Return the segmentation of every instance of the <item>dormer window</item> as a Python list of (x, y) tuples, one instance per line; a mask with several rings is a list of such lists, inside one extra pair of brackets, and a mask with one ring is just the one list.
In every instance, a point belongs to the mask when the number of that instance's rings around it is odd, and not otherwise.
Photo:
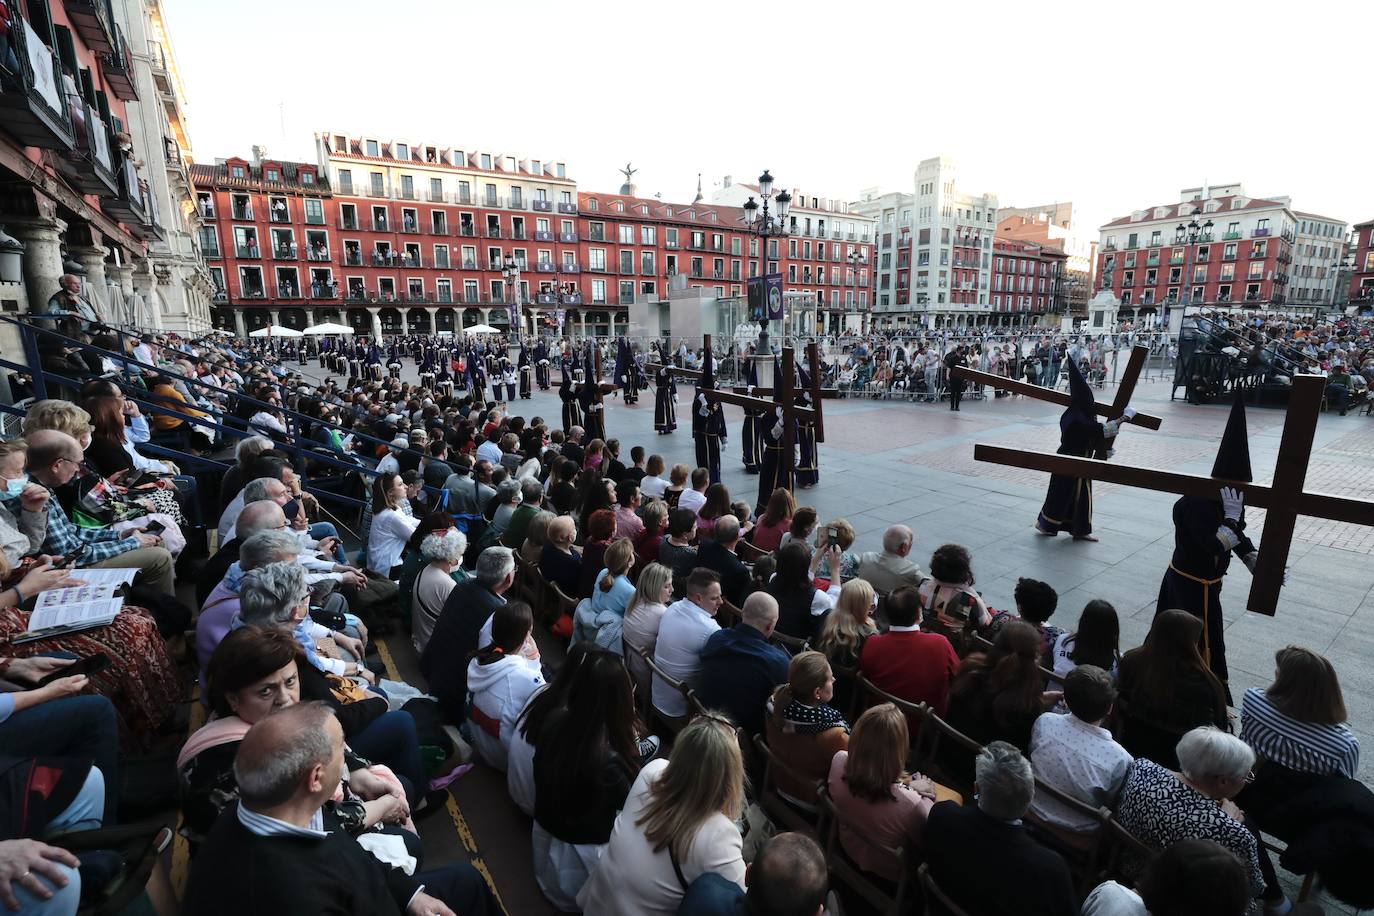
[(377, 140), (365, 140), (365, 154), (370, 157), (379, 157), (380, 153), (380, 146)]
[(311, 171), (300, 171), (299, 177), (302, 184), (311, 185), (315, 184), (315, 174)]
[(409, 160), (410, 156), (409, 149), (406, 144), (397, 144), (395, 158), (403, 160)]

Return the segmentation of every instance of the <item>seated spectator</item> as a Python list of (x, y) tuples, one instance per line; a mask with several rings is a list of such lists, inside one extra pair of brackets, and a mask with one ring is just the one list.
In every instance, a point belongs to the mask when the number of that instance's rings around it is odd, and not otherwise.
[[(1093, 808), (1112, 808), (1132, 765), (1132, 757), (1101, 724), (1111, 712), (1116, 693), (1110, 675), (1100, 667), (1084, 664), (1073, 669), (1064, 681), (1064, 698), (1069, 710), (1067, 715), (1043, 715), (1035, 720), (1030, 740), (1030, 758), (1037, 777), (1047, 784)], [(1100, 825), (1098, 820), (1079, 813), (1055, 799), (1037, 795), (1031, 805), (1032, 812), (1049, 824), (1076, 833), (1091, 833)]]
[(1077, 665), (1086, 664), (1107, 670), (1115, 680), (1119, 659), (1119, 621), (1115, 608), (1105, 600), (1095, 599), (1088, 602), (1080, 616), (1076, 630), (1071, 633), (1062, 631), (1052, 644), (1049, 667), (1062, 679)]
[(1246, 798), (1264, 794), (1269, 782), (1294, 774), (1358, 779), (1360, 743), (1347, 723), (1348, 716), (1336, 671), (1326, 658), (1306, 648), (1289, 646), (1275, 652), (1276, 669), (1274, 682), (1266, 689), (1247, 688), (1241, 706), (1241, 738), (1264, 760), (1255, 780), (1246, 790)]
[[(603, 650), (592, 650), (582, 657), (567, 689), (564, 705), (549, 712), (538, 730), (533, 762), (535, 805), (532, 844), (536, 879), (543, 894), (562, 912), (576, 912), (576, 898), (595, 868), (640, 767), (642, 755), (631, 684), (621, 659)], [(656, 751), (656, 740), (648, 746)]]
[(791, 525), (779, 541), (779, 550), (795, 540), (805, 544), (809, 544), (819, 516), (813, 507), (800, 507), (793, 513)]
[(538, 663), (531, 663), (521, 655), (521, 649), (532, 631), (533, 621), (531, 608), (523, 602), (507, 602), (495, 610), (492, 622), (492, 642), (476, 651), (467, 663), (467, 683), (471, 696), (469, 715), (472, 723), (473, 746), (488, 765), (504, 772), (515, 722), (531, 695), (544, 683)]
[[(814, 572), (821, 559), (819, 551), (813, 554), (804, 542), (794, 541), (783, 546), (776, 555), (776, 571), (767, 591), (778, 601), (780, 613), (778, 631), (796, 639), (808, 640), (816, 636), (824, 622), (824, 618), (831, 610), (842, 589), (842, 581), (838, 578), (830, 583), (829, 588), (823, 591), (815, 585)], [(839, 566), (840, 554), (838, 547), (832, 547), (831, 551), (835, 565)]]
[(641, 446), (632, 446), (630, 450), (631, 464), (625, 468), (619, 477), (615, 478), (618, 485), (625, 483), (640, 487), (641, 482), (647, 474), (645, 449)]
[(570, 646), (563, 663), (551, 681), (532, 694), (517, 720), (507, 753), (507, 788), (512, 801), (528, 816), (534, 817), (536, 799), (535, 794), (534, 757), (545, 725), (549, 718), (566, 707), (569, 691), (583, 660), (592, 652), (603, 652), (590, 643), (578, 643)]
[(828, 777), (834, 756), (848, 745), (849, 727), (841, 712), (828, 704), (833, 697), (834, 677), (829, 664), (821, 653), (807, 650), (791, 658), (787, 683), (776, 690), (766, 706), (766, 741), (773, 754), (788, 764), (788, 770), (777, 769), (775, 778), (779, 793), (785, 798), (803, 808), (813, 809), (817, 800), (819, 784)]
[(642, 519), (640, 531), (633, 539), (636, 553), (636, 565), (641, 569), (651, 563), (657, 562), (668, 524), (668, 508), (662, 500), (656, 499), (642, 508)]
[(715, 520), (710, 527), (711, 539), (702, 541), (697, 551), (696, 565), (716, 572), (720, 576), (723, 598), (737, 608), (742, 605), (749, 590), (750, 570), (738, 557), (736, 552), (741, 536), (739, 520), (732, 514), (724, 514)]
[[(274, 712), (301, 702), (300, 664), (304, 663), (300, 647), (285, 630), (246, 626), (235, 631), (219, 645), (207, 674), (209, 704), (215, 717), (190, 736), (178, 755), (177, 766), (182, 782), (182, 810), (185, 823), (197, 838), (206, 835), (223, 809), (239, 795), (233, 764), (243, 737), (252, 725)], [(380, 823), (399, 825), (409, 820), (409, 798), (424, 787), (401, 781), (388, 768), (367, 766), (349, 754), (349, 791), (364, 803), (363, 829)], [(326, 813), (332, 829), (341, 827), (338, 809), (332, 808)]]
[[(860, 560), (858, 555), (849, 551), (857, 537), (852, 524), (842, 517), (830, 522), (821, 529), (817, 537), (817, 552), (823, 554), (816, 572), (817, 577), (828, 580), (835, 578), (828, 555), (830, 546), (838, 546), (841, 557), (839, 567), (844, 581), (857, 577)], [(835, 536), (832, 542), (830, 535), (833, 532)]]
[(587, 443), (582, 463), (583, 469), (596, 469), (603, 477), (614, 480), (604, 473), (605, 449), (605, 442), (599, 438), (594, 438)]
[(259, 455), (249, 467), (250, 478), (244, 486), (225, 507), (218, 523), (217, 531), (221, 544), (232, 538), (237, 517), (246, 503), (268, 499), (283, 505), (293, 496), (288, 482), (295, 474), (284, 460), (268, 455)]
[(605, 568), (605, 553), (615, 533), (615, 515), (608, 509), (599, 509), (589, 516), (585, 532), (586, 540), (583, 546), (581, 564), (576, 592), (570, 595), (578, 599), (590, 598), (599, 580), (601, 571)]
[(784, 487), (777, 487), (771, 495), (767, 506), (755, 526), (751, 539), (752, 545), (764, 552), (777, 551), (783, 536), (789, 529), (797, 507), (791, 491)]
[(737, 883), (716, 873), (708, 872), (692, 881), (677, 911), (678, 916), (732, 916), (743, 913), (771, 916), (822, 916), (827, 898), (828, 874), (824, 852), (814, 840), (802, 833), (790, 832), (778, 834), (768, 839), (746, 871), (744, 880), (747, 890), (741, 891)]
[(518, 506), (511, 515), (502, 532), (500, 541), (502, 545), (518, 551), (523, 545), (526, 539), (531, 521), (541, 511), (540, 507), (543, 499), (543, 490), (538, 480), (533, 477), (517, 478), (519, 483), (520, 501)]
[[(662, 497), (668, 504), (670, 508), (677, 508), (680, 504), (680, 499), (688, 489), (688, 484), (693, 470), (687, 465), (682, 463), (672, 466), (669, 475), (669, 484), (665, 487)], [(692, 507), (691, 512), (695, 518), (696, 510)]]
[(665, 462), (663, 456), (655, 454), (649, 456), (644, 473), (639, 482), (642, 494), (646, 498), (664, 499), (666, 490), (670, 482), (662, 477), (665, 467)]
[[(432, 511), (419, 518), (419, 523), (411, 534), (402, 557), (397, 579), (395, 583), (399, 608), (404, 615), (411, 615), (414, 604), (414, 590), (420, 575), (428, 562), (421, 550), (424, 541), (431, 533), (445, 531), (455, 525), (452, 516), (442, 511)], [(373, 581), (392, 581), (376, 577)]]
[(239, 439), (235, 445), (235, 462), (224, 474), (220, 481), (221, 510), (233, 496), (239, 493), (247, 482), (252, 479), (248, 472), (253, 462), (263, 451), (273, 448), (273, 443), (269, 438), (261, 436), (252, 436)]
[[(325, 627), (309, 618), (310, 592), (306, 584), (303, 568), (295, 560), (270, 562), (244, 573), (239, 584), (239, 611), (230, 629), (245, 625), (291, 628), (310, 666), (327, 675), (353, 679), (360, 685), (376, 685), (376, 676), (364, 663), (364, 648), (361, 641)], [(341, 651), (333, 651), (320, 643), (327, 638)], [(256, 537), (273, 537), (277, 533), (265, 533)]]
[(555, 512), (561, 515), (567, 515), (573, 512), (578, 504), (578, 492), (574, 483), (579, 471), (578, 465), (570, 459), (562, 458), (555, 463), (554, 471), (550, 477), (551, 484), (548, 489), (548, 502)]
[(660, 563), (649, 563), (640, 571), (635, 593), (628, 604), (622, 629), (622, 638), (625, 645), (624, 659), (638, 690), (645, 691), (649, 689), (649, 668), (639, 653), (644, 652), (652, 656), (655, 651), (660, 625), (668, 604), (672, 599), (672, 571)]
[(186, 896), (186, 911), (211, 916), (249, 913), (306, 912), (375, 912), (442, 913), (450, 911), (476, 916), (494, 911), (496, 905), (480, 874), (465, 862), (411, 875), (383, 864), (346, 832), (321, 830), (320, 807), (336, 793), (344, 763), (344, 735), (328, 707), (308, 702), (292, 706), (258, 721), (244, 736), (233, 766), (241, 797), (217, 820), (193, 864)]
[[(1238, 738), (1208, 725), (1190, 730), (1179, 742), (1175, 753), (1181, 769), (1176, 773), (1148, 759), (1137, 759), (1123, 787), (1115, 813), (1122, 826), (1145, 845), (1161, 851), (1184, 839), (1212, 840), (1235, 854), (1246, 868), (1252, 896), (1259, 898), (1270, 912), (1289, 913), (1288, 904), (1266, 852), (1244, 821), (1244, 815), (1232, 800), (1248, 784), (1256, 758), (1253, 750)], [(1129, 856), (1122, 864), (1128, 878), (1138, 874), (1143, 863)], [(1300, 903), (1290, 912), (1309, 912)]]
[(667, 536), (659, 546), (658, 561), (671, 569), (675, 577), (685, 577), (696, 566), (697, 548), (691, 546), (691, 540), (695, 532), (696, 515), (688, 510), (679, 508), (669, 510)]
[(697, 539), (700, 541), (711, 537), (716, 519), (732, 512), (730, 492), (724, 484), (717, 483), (709, 485), (706, 491), (705, 501), (697, 514)]
[(936, 799), (935, 784), (924, 777), (906, 773), (906, 760), (910, 750), (906, 716), (889, 702), (869, 708), (855, 723), (847, 748), (833, 755), (826, 783), (837, 812), (840, 841), (847, 855), (862, 869), (894, 882), (900, 878), (898, 860), (889, 852), (905, 845), (917, 848), (927, 816)]
[(401, 508), (405, 493), (405, 484), (398, 474), (386, 473), (378, 476), (374, 481), (372, 489), (372, 516), (367, 545), (367, 567), (385, 577), (394, 579), (397, 574), (407, 542), (421, 521)]
[(515, 566), (511, 553), (507, 548), (489, 547), (479, 555), (474, 576), (454, 587), (445, 603), (419, 662), (429, 686), (429, 693), (438, 699), (448, 722), (458, 725), (465, 720), (467, 699), (467, 667), (456, 662), (467, 657), (478, 648), (481, 630), (498, 608), (506, 603), (504, 596), (514, 584)]
[(921, 584), (920, 591), (924, 612), (924, 623), (928, 630), (945, 634), (958, 651), (964, 649), (969, 634), (986, 628), (992, 621), (992, 614), (978, 592), (974, 589), (975, 582), (968, 550), (960, 545), (946, 544), (936, 549), (931, 558), (931, 577)]
[(539, 567), (542, 559), (543, 549), (548, 540), (548, 533), (550, 524), (557, 516), (545, 510), (539, 510), (531, 520), (527, 530), (525, 539), (517, 551), (523, 560), (531, 566)]
[(737, 498), (731, 505), (731, 513), (740, 521), (742, 537), (747, 540), (751, 536), (754, 525), (753, 520), (753, 510), (747, 501)]
[(461, 455), (452, 462), (454, 474), (445, 482), (444, 487), (450, 494), (448, 509), (452, 514), (480, 515), (489, 501), (495, 494), (494, 488), (489, 485), (492, 464), (484, 460), (473, 463), (471, 456)]
[(491, 511), (491, 522), (494, 529), (501, 534), (505, 532), (520, 504), (522, 486), (520, 481), (513, 478), (506, 478), (497, 487), (495, 496), (488, 507)]
[(864, 579), (854, 579), (844, 583), (834, 611), (827, 616), (814, 645), (817, 650), (823, 652), (832, 665), (850, 669), (856, 668), (866, 641), (879, 632), (871, 617), (877, 600), (874, 588)]
[(619, 538), (607, 548), (604, 555), (605, 567), (601, 570), (590, 599), (579, 604), (574, 621), (573, 642), (588, 640), (618, 655), (624, 655), (622, 633), (626, 609), (635, 592), (635, 586), (627, 576), (634, 559), (633, 546), (627, 538)]
[(674, 916), (689, 884), (705, 873), (715, 873), (743, 888), (745, 868), (742, 858), (742, 839), (735, 822), (742, 810), (744, 774), (740, 750), (734, 729), (716, 717), (697, 717), (678, 734), (669, 760), (654, 760), (643, 767), (636, 778), (594, 871), (576, 899), (582, 912), (618, 916)]
[(1150, 862), (1132, 890), (1113, 881), (1107, 881), (1095, 888), (1084, 903), (1082, 916), (1244, 916), (1249, 911), (1252, 899), (1245, 868), (1231, 851), (1209, 840), (1191, 839), (1176, 842)]
[(970, 654), (963, 662), (949, 689), (948, 720), (950, 725), (982, 745), (998, 739), (1013, 744), (1019, 749), (1029, 749), (1032, 729), (1037, 718), (1060, 698), (1057, 692), (1047, 693), (1038, 664), (1039, 635), (1033, 626), (1020, 621), (1014, 621), (1001, 629), (991, 651)]
[[(690, 475), (690, 488), (682, 490), (677, 505), (682, 508), (690, 510), (699, 515), (706, 502), (706, 492), (710, 484), (710, 477), (708, 469), (699, 467), (693, 470)], [(729, 500), (727, 491), (725, 502), (727, 508)]]
[(409, 440), (403, 436), (397, 436), (391, 440), (387, 453), (379, 460), (375, 468), (379, 475), (390, 473), (399, 474), (401, 470), (399, 458), (410, 448)]
[[(242, 537), (233, 540), (235, 557), (207, 594), (196, 620), (196, 649), (200, 670), (204, 672), (215, 649), (227, 633), (239, 609), (239, 589), (243, 573), (272, 562), (285, 562), (291, 559), (296, 543), (286, 529), (285, 517), (280, 507), (269, 499), (248, 504), (235, 526)], [(337, 604), (329, 610), (338, 611)]]
[(923, 578), (921, 568), (909, 559), (909, 555), (914, 545), (914, 532), (906, 525), (892, 525), (884, 532), (882, 552), (867, 552), (860, 555), (858, 577), (868, 581), (880, 596), (885, 596), (906, 585), (919, 586)]
[(981, 633), (985, 638), (994, 639), (1001, 628), (1011, 621), (1019, 619), (1036, 627), (1042, 638), (1041, 664), (1050, 668), (1053, 647), (1063, 632), (1060, 628), (1048, 626), (1046, 622), (1057, 607), (1058, 595), (1049, 584), (1038, 580), (1023, 577), (1018, 579), (1013, 594), (1016, 610), (1015, 614), (1000, 612), (994, 615), (992, 621)]
[[(87, 867), (86, 880), (99, 875), (104, 869), (92, 868), (94, 856), (83, 862), (73, 852), (41, 841), (73, 833), (101, 828), (106, 801), (106, 784), (102, 772), (85, 760), (60, 761), (15, 757), (6, 760), (6, 781), (0, 789), (0, 802), (13, 813), (0, 830), (0, 896), (9, 911), (29, 916), (77, 914), (83, 898), (83, 866)], [(99, 882), (91, 882), (94, 886), (84, 888), (87, 899), (99, 898), (103, 892)]]
[(959, 657), (945, 637), (937, 633), (926, 633), (921, 631), (921, 596), (912, 585), (904, 585), (887, 598), (888, 632), (867, 638), (859, 655), (859, 672), (878, 688), (910, 703), (927, 703), (936, 715), (945, 715), (949, 694), (949, 686), (959, 669)]
[(698, 698), (706, 708), (723, 710), (751, 737), (762, 731), (765, 705), (777, 686), (787, 682), (790, 659), (785, 651), (769, 642), (777, 621), (777, 602), (767, 593), (755, 593), (743, 603), (740, 622), (730, 628), (718, 630), (708, 638), (700, 653), (700, 667), (696, 677)]
[(633, 541), (645, 530), (645, 524), (637, 513), (641, 502), (639, 489), (635, 484), (617, 484), (617, 504), (615, 508), (616, 528), (615, 536), (629, 538)]
[[(692, 686), (699, 684), (700, 653), (710, 636), (721, 628), (714, 619), (721, 603), (719, 576), (710, 570), (696, 569), (687, 577), (686, 588), (687, 597), (669, 606), (662, 617), (653, 656), (654, 664), (667, 675)], [(656, 675), (652, 682), (652, 702), (654, 707), (666, 716), (675, 717), (685, 716), (688, 712), (687, 699)]]
[[(1078, 916), (1077, 898), (1069, 869), (1059, 854), (1036, 843), (1021, 821), (1034, 795), (1034, 779), (1030, 764), (1014, 746), (998, 740), (983, 749), (976, 759), (977, 796), (975, 805), (961, 805), (953, 801), (942, 801), (930, 808), (921, 843), (932, 876), (942, 891), (967, 912), (985, 916)], [(967, 855), (971, 849), (996, 850), (998, 880), (989, 880), (985, 871), (969, 867)]]
[(194, 452), (208, 451), (213, 445), (210, 433), (204, 428), (172, 414), (176, 413), (199, 419), (207, 418), (207, 414), (191, 406), (191, 402), (177, 389), (170, 378), (164, 375), (156, 375), (150, 382), (149, 399), (167, 408), (152, 414), (150, 423), (153, 435), (162, 442), (173, 446), (182, 445)]
[(450, 593), (457, 584), (467, 580), (468, 575), (462, 564), (467, 545), (466, 534), (453, 527), (444, 530), (430, 529), (422, 541), (419, 552), (426, 563), (416, 580), (411, 608), (412, 620), (412, 641), (417, 653), (422, 654)]
[(580, 583), (582, 567), (582, 556), (573, 546), (576, 534), (575, 523), (569, 516), (559, 516), (548, 522), (548, 539), (541, 551), (539, 565), (540, 572), (546, 580), (559, 586), (566, 595), (576, 598)]
[(580, 537), (584, 541), (590, 538), (589, 530), (592, 515), (599, 511), (609, 512), (612, 516), (612, 532), (614, 528), (614, 515), (613, 511), (616, 500), (615, 484), (601, 477), (600, 472), (595, 469), (586, 469), (580, 474), (578, 486), (579, 496), (577, 519)]
[(1197, 651), (1203, 627), (1202, 620), (1183, 610), (1170, 609), (1156, 615), (1143, 645), (1126, 653), (1120, 661), (1118, 680), (1118, 739), (1135, 758), (1147, 758), (1169, 768), (1178, 764), (1173, 752), (1180, 736), (1201, 725), (1211, 725), (1224, 730), (1230, 729), (1225, 690)]

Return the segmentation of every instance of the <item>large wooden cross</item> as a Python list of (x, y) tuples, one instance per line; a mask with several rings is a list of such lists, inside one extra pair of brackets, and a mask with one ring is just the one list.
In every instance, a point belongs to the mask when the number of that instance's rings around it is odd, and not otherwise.
[(1267, 509), (1247, 609), (1271, 616), (1275, 614), (1298, 515), (1374, 527), (1374, 501), (1349, 498), (1305, 490), (1305, 480), (1325, 383), (1323, 376), (1294, 375), (1273, 480), (1268, 486), (1200, 475), (1165, 471), (1119, 463), (979, 444), (973, 449), (976, 460), (1170, 493), (1216, 499), (1221, 488), (1229, 486), (1243, 490), (1246, 505)]
[[(954, 377), (980, 384), (1011, 391), (1036, 399), (1067, 406), (1072, 402), (1072, 394), (965, 367), (955, 367), (952, 372)], [(1146, 346), (1137, 345), (1133, 347), (1127, 366), (1120, 379), (1114, 401), (1110, 404), (1094, 402), (1095, 413), (1110, 419), (1120, 419), (1129, 402), (1149, 352)], [(1162, 421), (1157, 417), (1141, 413), (1125, 421), (1152, 430), (1158, 430)]]

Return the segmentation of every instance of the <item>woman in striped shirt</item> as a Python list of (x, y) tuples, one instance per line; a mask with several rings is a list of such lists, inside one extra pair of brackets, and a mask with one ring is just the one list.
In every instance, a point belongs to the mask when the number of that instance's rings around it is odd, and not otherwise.
[(1359, 764), (1359, 742), (1346, 723), (1348, 716), (1335, 670), (1326, 658), (1308, 649), (1288, 645), (1276, 653), (1277, 670), (1274, 683), (1265, 691), (1253, 687), (1245, 692), (1241, 709), (1242, 737), (1268, 765), (1277, 765), (1299, 774), (1356, 778)]

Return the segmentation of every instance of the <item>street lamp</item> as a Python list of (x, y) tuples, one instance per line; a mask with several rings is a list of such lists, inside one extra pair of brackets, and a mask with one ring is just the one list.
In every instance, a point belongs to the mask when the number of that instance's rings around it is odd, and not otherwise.
[[(863, 288), (859, 282), (859, 269), (868, 267), (868, 260), (861, 248), (848, 254), (847, 259), (852, 276), (847, 278), (846, 286), (851, 286)], [(863, 317), (861, 313), (861, 322), (860, 333), (863, 334)], [(848, 303), (845, 304), (845, 314), (849, 311)], [(846, 297), (850, 296), (850, 290), (846, 288)], [(843, 318), (840, 323), (845, 323)]]
[[(785, 190), (773, 195), (774, 178), (766, 169), (758, 180), (760, 202), (750, 196), (743, 205), (745, 228), (757, 233), (761, 243), (759, 279), (763, 311), (760, 317), (760, 330), (756, 347), (756, 369), (760, 386), (771, 387), (773, 382), (772, 376), (773, 356), (770, 341), (766, 278), (768, 274), (768, 243), (770, 239), (782, 237), (788, 234), (787, 218), (792, 196)], [(786, 331), (784, 315), (784, 336)]]
[(510, 329), (519, 336), (523, 336), (523, 330), (520, 319), (519, 285), (521, 273), (519, 264), (511, 254), (507, 254), (501, 271), (510, 292), (509, 314), (510, 318)]
[[(1198, 208), (1193, 208), (1190, 221), (1186, 224), (1180, 223), (1176, 228), (1176, 243), (1180, 241), (1185, 243), (1185, 256), (1184, 267), (1187, 274), (1184, 278), (1185, 294), (1184, 308), (1193, 302), (1193, 267), (1196, 262), (1196, 252), (1195, 247), (1199, 241), (1210, 241), (1214, 224), (1210, 219), (1200, 224), (1195, 217), (1201, 212)], [(1166, 329), (1169, 323), (1167, 319), (1169, 310), (1166, 303)]]

